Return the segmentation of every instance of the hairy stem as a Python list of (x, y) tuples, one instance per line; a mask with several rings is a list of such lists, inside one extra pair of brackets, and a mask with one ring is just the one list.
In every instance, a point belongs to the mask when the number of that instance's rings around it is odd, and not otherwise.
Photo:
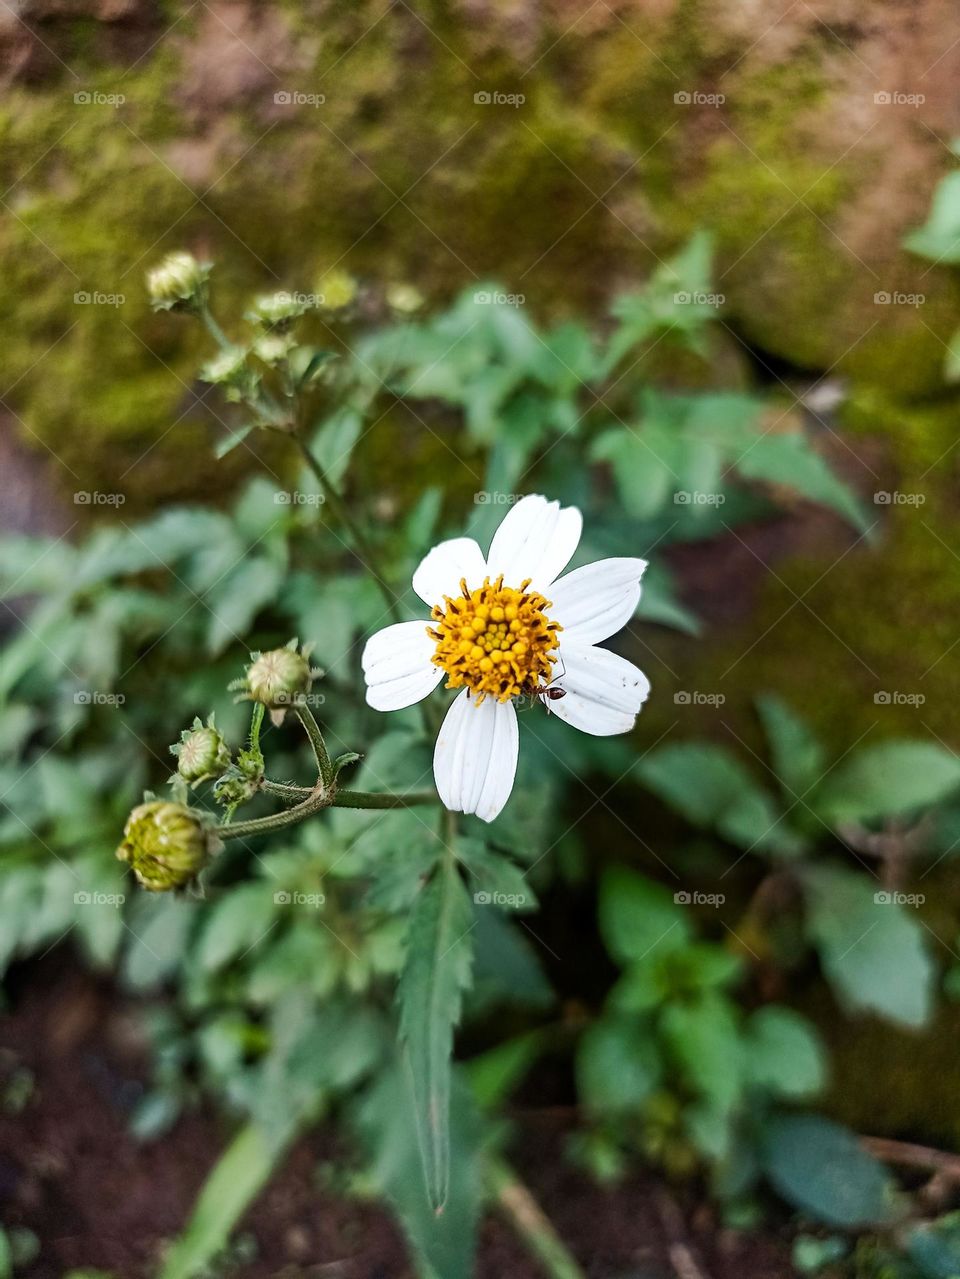
[(333, 806), (356, 809), (390, 809), (407, 807), (422, 804), (438, 804), (439, 796), (433, 791), (411, 792), (405, 794), (369, 793), (347, 790), (334, 792)]
[(310, 740), (314, 753), (320, 781), (325, 789), (329, 787), (333, 779), (333, 771), (328, 751), (320, 728), (315, 718), (307, 705), (302, 702), (297, 702), (294, 708)]

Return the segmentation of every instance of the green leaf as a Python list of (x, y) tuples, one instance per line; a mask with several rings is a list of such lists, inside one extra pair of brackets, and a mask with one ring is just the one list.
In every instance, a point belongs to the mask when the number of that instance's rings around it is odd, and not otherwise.
[(822, 1045), (814, 1029), (803, 1017), (787, 1008), (768, 1006), (755, 1011), (747, 1023), (745, 1046), (745, 1063), (749, 1081), (770, 1093), (789, 1098), (801, 1098), (815, 1094), (823, 1087), (826, 1079), (826, 1060)]
[(488, 1109), (504, 1101), (525, 1076), (544, 1051), (546, 1044), (546, 1035), (543, 1030), (537, 1029), (507, 1040), (471, 1059), (465, 1067), (474, 1095), (481, 1106)]
[(257, 1124), (251, 1124), (240, 1131), (219, 1159), (204, 1184), (186, 1229), (170, 1251), (157, 1279), (194, 1279), (225, 1245), (233, 1228), (257, 1194), (267, 1182), (278, 1160), (293, 1135), (293, 1127), (267, 1135)]
[(784, 786), (789, 797), (799, 798), (815, 785), (823, 773), (825, 764), (823, 745), (814, 735), (804, 720), (800, 718), (783, 699), (768, 693), (757, 698), (757, 707), (770, 747), (773, 769)]
[(283, 571), (275, 562), (263, 556), (252, 556), (243, 559), (221, 579), (203, 600), (202, 608), (208, 613), (207, 648), (212, 655), (218, 655), (232, 643), (243, 645), (257, 615), (262, 608), (276, 599), (283, 582)]
[(444, 1207), (449, 1189), (450, 1155), (449, 1110), (453, 1030), (459, 1020), (463, 990), (469, 980), (472, 958), (470, 902), (452, 857), (445, 857), (415, 903), (409, 925), (407, 957), (397, 990), (400, 1010), (400, 1034), (412, 1080), (418, 1133), (428, 1196), (434, 1211)]
[(214, 455), (218, 460), (224, 458), (243, 442), (251, 432), (257, 428), (257, 423), (251, 423), (243, 426), (218, 441), (214, 449)]
[(208, 915), (196, 948), (196, 960), (206, 971), (215, 971), (243, 952), (252, 951), (269, 931), (277, 912), (272, 887), (265, 881), (259, 880), (226, 889), (224, 896), (214, 904)]
[(814, 448), (807, 436), (801, 432), (782, 434), (772, 432), (761, 436), (734, 462), (738, 473), (746, 479), (760, 480), (790, 488), (802, 496), (835, 511), (860, 531), (866, 531), (872, 523), (861, 503), (849, 486), (837, 477), (825, 459)]
[(936, 189), (926, 223), (905, 236), (903, 242), (904, 246), (916, 254), (935, 261), (953, 265), (960, 263), (960, 172), (953, 172), (943, 178)]
[(670, 1051), (688, 1085), (724, 1112), (730, 1110), (739, 1098), (742, 1089), (745, 1064), (735, 1006), (724, 996), (709, 994), (688, 1003), (670, 1005), (664, 1010), (661, 1027), (670, 1047)]
[(919, 740), (894, 740), (880, 743), (857, 752), (843, 761), (832, 770), (810, 799), (811, 806), (829, 822), (871, 821), (901, 814), (932, 805), (946, 798), (960, 786), (960, 758), (935, 742)]
[(402, 1066), (383, 1075), (362, 1102), (357, 1115), (360, 1134), (372, 1160), (371, 1172), (375, 1188), (393, 1204), (420, 1263), (422, 1279), (472, 1279), (477, 1224), (482, 1200), (482, 1150), (491, 1133), (490, 1120), (480, 1115), (467, 1087), (455, 1077), (451, 1091), (449, 1128), (451, 1141), (450, 1188), (447, 1205), (441, 1214), (432, 1208), (423, 1192), (419, 1125), (411, 1103), (409, 1083)]
[(746, 849), (792, 854), (799, 850), (800, 841), (777, 810), (771, 797), (757, 785), (750, 773), (730, 751), (714, 745), (688, 742), (666, 746), (649, 753), (638, 762), (637, 769), (640, 779), (662, 799), (695, 825), (716, 831), (726, 839)]
[(850, 1229), (887, 1222), (891, 1217), (894, 1189), (892, 1182), (881, 1165), (861, 1147), (853, 1134), (841, 1126), (821, 1117), (803, 1115), (777, 1118), (768, 1124), (763, 1141), (763, 1163), (766, 1174), (777, 1191), (794, 1206), (828, 1224)]
[(349, 407), (344, 407), (332, 415), (319, 430), (313, 439), (313, 451), (321, 469), (331, 484), (338, 485), (345, 473), (363, 430), (363, 417), (358, 411)]
[(869, 880), (862, 874), (834, 867), (808, 867), (801, 873), (808, 900), (806, 931), (819, 953), (826, 974), (841, 1002), (850, 1008), (870, 1010), (907, 1027), (920, 1027), (929, 1020), (933, 997), (935, 969), (927, 948), (925, 929), (903, 907), (890, 901), (887, 893), (877, 892), (877, 880)]
[(664, 955), (684, 947), (690, 941), (689, 922), (683, 909), (674, 902), (672, 893), (665, 887), (622, 867), (613, 867), (604, 874), (600, 885), (599, 908), (599, 924), (602, 937), (611, 956), (622, 965), (640, 960), (654, 953)]
[(584, 1104), (594, 1113), (604, 1114), (638, 1110), (659, 1084), (663, 1073), (655, 1035), (650, 1024), (635, 1017), (606, 1015), (589, 1027), (580, 1039), (576, 1056), (578, 1093)]

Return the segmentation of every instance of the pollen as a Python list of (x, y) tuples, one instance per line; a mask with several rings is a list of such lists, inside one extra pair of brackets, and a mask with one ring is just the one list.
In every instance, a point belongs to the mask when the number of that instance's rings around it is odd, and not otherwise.
[(529, 590), (530, 580), (523, 581), (519, 589), (504, 586), (502, 574), (493, 583), (487, 577), (481, 587), (470, 592), (462, 579), (460, 597), (444, 596), (444, 604), (434, 606), (428, 633), (437, 645), (432, 661), (448, 673), (447, 689), (466, 687), (474, 693), (479, 704), (488, 695), (503, 703), (550, 682), (552, 665), (557, 660), (560, 626), (545, 615), (552, 604), (537, 592)]

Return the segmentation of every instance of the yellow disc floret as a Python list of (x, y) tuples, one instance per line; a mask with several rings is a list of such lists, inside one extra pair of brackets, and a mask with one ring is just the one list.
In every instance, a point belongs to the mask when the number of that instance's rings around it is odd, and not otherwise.
[(465, 579), (460, 582), (462, 594), (458, 598), (444, 597), (445, 603), (432, 609), (433, 626), (428, 627), (428, 635), (437, 642), (433, 662), (448, 673), (447, 688), (469, 687), (480, 703), (487, 694), (501, 702), (531, 692), (549, 683), (559, 644), (560, 625), (545, 615), (552, 604), (536, 591), (529, 591), (530, 578), (517, 589), (504, 586), (502, 574), (492, 584), (487, 577), (479, 588), (469, 592)]

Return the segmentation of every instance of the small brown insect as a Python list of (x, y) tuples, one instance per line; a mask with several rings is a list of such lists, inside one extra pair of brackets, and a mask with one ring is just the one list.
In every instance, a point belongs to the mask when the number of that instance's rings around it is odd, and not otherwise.
[(521, 686), (520, 692), (522, 696), (528, 699), (531, 706), (535, 700), (542, 700), (543, 702), (559, 700), (566, 695), (566, 691), (561, 687), (553, 685), (537, 685), (531, 679)]

